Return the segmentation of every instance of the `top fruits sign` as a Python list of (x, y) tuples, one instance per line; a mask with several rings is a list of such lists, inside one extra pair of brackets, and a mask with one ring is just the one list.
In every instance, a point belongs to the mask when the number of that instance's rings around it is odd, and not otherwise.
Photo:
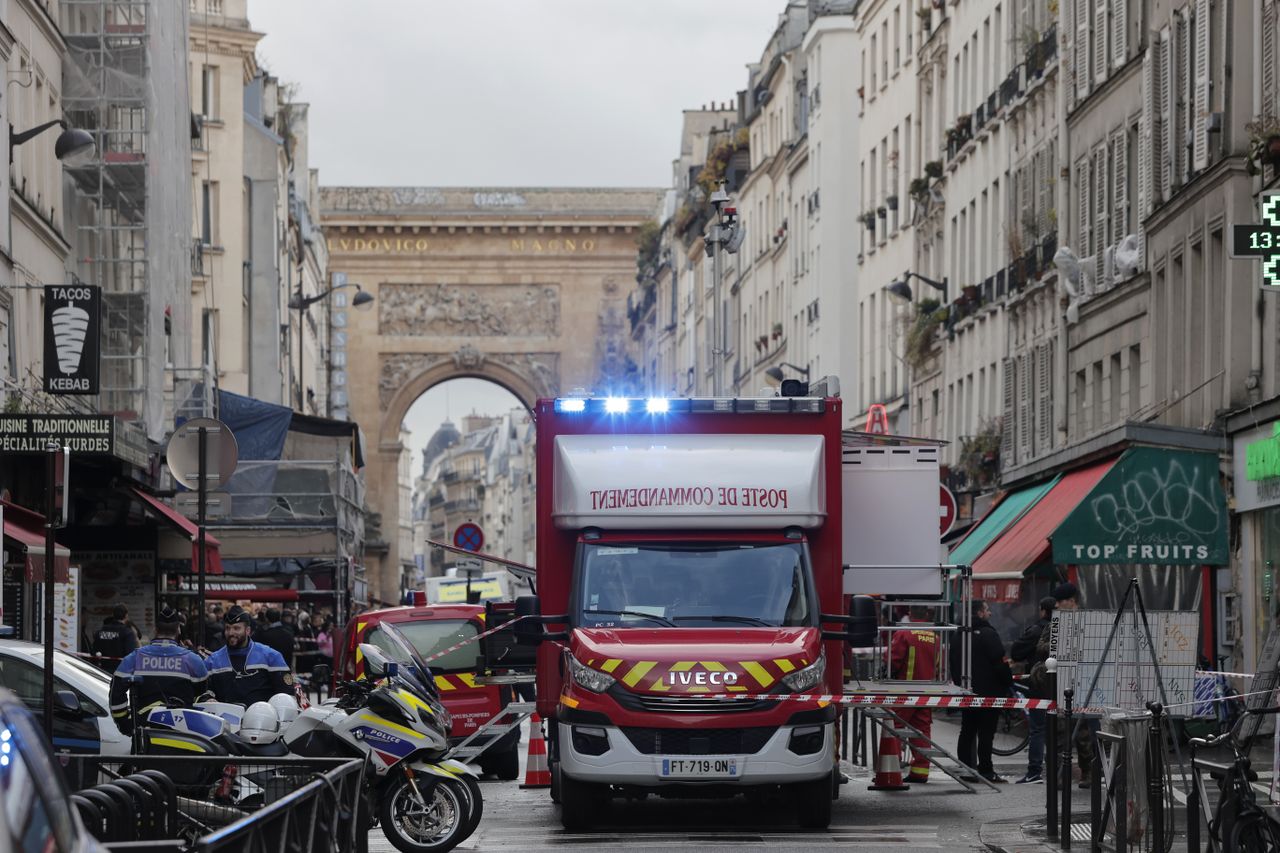
[(100, 334), (101, 289), (96, 286), (76, 284), (72, 285), (50, 285), (45, 287), (44, 314), (44, 391), (54, 394), (92, 395), (99, 392)]

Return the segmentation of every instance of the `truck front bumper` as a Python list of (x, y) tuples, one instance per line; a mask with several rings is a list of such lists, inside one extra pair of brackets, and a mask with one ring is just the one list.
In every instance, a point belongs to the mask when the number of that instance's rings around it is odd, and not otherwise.
[[(676, 758), (715, 759), (724, 755), (652, 754), (639, 750), (621, 729), (615, 726), (587, 726), (591, 730), (605, 732), (609, 747), (597, 756), (578, 751), (573, 734), (574, 724), (559, 722), (558, 729), (560, 771), (575, 780), (594, 783), (651, 787), (675, 786), (726, 785), (750, 786), (800, 783), (829, 778), (833, 765), (833, 723), (822, 724), (822, 745), (814, 752), (799, 755), (791, 749), (793, 733), (813, 731), (815, 725), (779, 726), (758, 751), (750, 754), (736, 754), (739, 763), (738, 774), (732, 778), (670, 778), (662, 775), (663, 759)], [(594, 751), (600, 751), (599, 738), (595, 737)]]

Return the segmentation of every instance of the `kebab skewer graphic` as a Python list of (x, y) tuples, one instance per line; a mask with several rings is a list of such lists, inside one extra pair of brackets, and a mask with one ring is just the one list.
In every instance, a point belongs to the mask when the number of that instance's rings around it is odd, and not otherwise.
[(76, 373), (79, 368), (89, 324), (90, 315), (87, 311), (71, 303), (53, 310), (52, 323), (55, 346), (60, 371), (67, 375)]

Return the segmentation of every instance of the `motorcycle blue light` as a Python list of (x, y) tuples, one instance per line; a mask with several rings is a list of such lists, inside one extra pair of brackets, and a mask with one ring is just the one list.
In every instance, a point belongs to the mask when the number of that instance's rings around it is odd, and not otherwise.
[(664, 414), (670, 411), (670, 406), (669, 399), (661, 398), (651, 398), (647, 400), (646, 409), (649, 414)]

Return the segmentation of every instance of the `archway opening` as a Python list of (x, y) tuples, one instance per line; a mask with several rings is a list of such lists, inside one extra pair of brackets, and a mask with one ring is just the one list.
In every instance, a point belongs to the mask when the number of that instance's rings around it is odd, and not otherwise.
[(534, 558), (534, 423), (528, 407), (512, 390), (495, 381), (474, 377), (454, 377), (432, 384), (410, 404), (401, 424), (400, 508), (400, 556), (407, 588), (428, 591), (428, 600), (443, 601), (442, 582), (431, 579), (466, 576), (470, 569), (475, 590), (477, 576), (486, 598), (499, 588), (507, 595), (521, 591), (515, 577), (496, 563), (476, 561), (435, 546), (432, 542), (452, 543), (461, 535), (463, 547), (532, 566)]

